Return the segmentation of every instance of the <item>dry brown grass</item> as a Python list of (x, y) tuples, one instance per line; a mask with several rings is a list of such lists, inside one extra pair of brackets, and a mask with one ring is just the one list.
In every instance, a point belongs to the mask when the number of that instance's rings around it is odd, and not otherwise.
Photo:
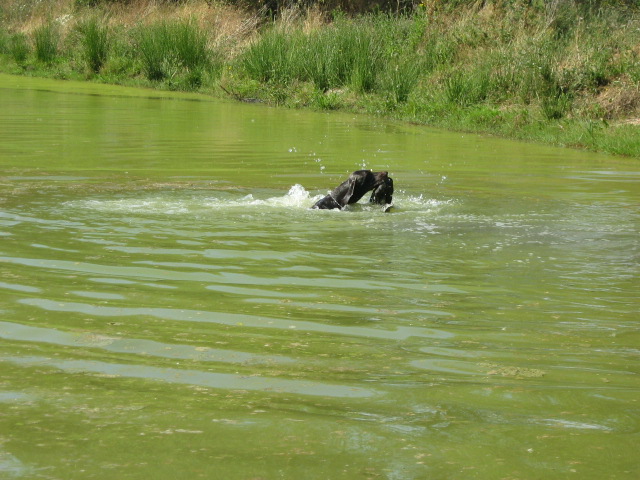
[[(44, 23), (53, 22), (57, 25), (60, 34), (65, 37), (75, 25), (90, 16), (102, 15), (110, 26), (128, 30), (136, 26), (154, 23), (165, 19), (194, 21), (207, 35), (210, 48), (218, 50), (223, 49), (229, 56), (233, 56), (243, 49), (255, 34), (262, 19), (257, 13), (251, 13), (221, 2), (209, 2), (205, 0), (192, 0), (175, 4), (154, 0), (133, 0), (129, 2), (106, 3), (99, 8), (77, 8), (75, 0), (54, 0), (50, 1), (28, 0), (4, 0), (2, 7), (4, 27), (10, 32), (20, 32), (30, 35)], [(314, 13), (309, 17), (312, 24), (318, 15)]]
[[(258, 28), (265, 19), (257, 12), (250, 12), (222, 2), (202, 0), (191, 0), (175, 4), (154, 0), (133, 0), (129, 2), (106, 3), (99, 8), (83, 9), (76, 6), (75, 0), (54, 0), (45, 2), (36, 0), (3, 0), (4, 26), (10, 31), (30, 34), (44, 23), (53, 21), (60, 25), (60, 32), (63, 36), (77, 23), (88, 16), (103, 15), (111, 27), (122, 27), (126, 30), (135, 26), (155, 23), (165, 19), (194, 21), (208, 35), (210, 48), (223, 48), (231, 57), (243, 50), (246, 46), (257, 34)], [(283, 29), (295, 28), (309, 32), (317, 29), (328, 22), (326, 16), (317, 6), (304, 11), (296, 6), (282, 11), (277, 23)]]
[(317, 30), (328, 22), (326, 14), (321, 11), (319, 7), (315, 6), (308, 9), (303, 9), (297, 6), (293, 6), (283, 10), (276, 22), (276, 28), (280, 28), (282, 31), (297, 30), (301, 30), (305, 33), (309, 33)]
[(3, 0), (4, 23), (10, 31), (29, 34), (45, 23), (51, 21), (58, 22), (64, 35), (73, 17), (73, 0), (54, 0), (45, 2), (34, 0)]
[(638, 85), (626, 77), (622, 77), (617, 81), (608, 86), (601, 91), (595, 100), (602, 110), (606, 119), (627, 119), (629, 123), (637, 124), (640, 116), (640, 89)]

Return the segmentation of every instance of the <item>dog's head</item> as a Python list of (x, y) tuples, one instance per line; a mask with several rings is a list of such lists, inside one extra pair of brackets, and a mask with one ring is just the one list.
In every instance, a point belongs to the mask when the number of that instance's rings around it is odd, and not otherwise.
[(375, 187), (373, 191), (369, 201), (372, 203), (381, 204), (391, 204), (393, 196), (394, 191), (393, 180), (389, 177), (385, 177), (382, 182)]
[(388, 173), (387, 171), (375, 172), (372, 171), (373, 179), (373, 186), (374, 188), (380, 185), (387, 183), (388, 178)]

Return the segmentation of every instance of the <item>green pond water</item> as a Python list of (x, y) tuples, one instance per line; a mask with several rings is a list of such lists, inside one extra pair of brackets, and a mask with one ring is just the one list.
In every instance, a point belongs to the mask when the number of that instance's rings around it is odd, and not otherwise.
[[(0, 478), (5, 479), (566, 479), (636, 479), (640, 474), (640, 236), (640, 167), (638, 161), (386, 122), (374, 118), (296, 111), (216, 101), (203, 97), (0, 75)], [(389, 171), (395, 182), (394, 208), (389, 214), (363, 203), (342, 211), (309, 210), (314, 201), (361, 167)]]

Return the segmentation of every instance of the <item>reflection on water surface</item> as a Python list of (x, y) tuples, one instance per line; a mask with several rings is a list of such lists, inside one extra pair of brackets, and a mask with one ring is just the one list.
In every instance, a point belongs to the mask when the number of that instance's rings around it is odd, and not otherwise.
[[(0, 76), (0, 157), (3, 168), (0, 180), (0, 364), (0, 478), (222, 478), (229, 479), (480, 478), (635, 478), (638, 470), (640, 329), (637, 292), (640, 171), (636, 161), (386, 123), (373, 118), (281, 110), (175, 97), (147, 98), (142, 91), (85, 85), (92, 95), (69, 91), (65, 83)], [(392, 213), (362, 203), (342, 212), (309, 210), (310, 206), (354, 169), (387, 169), (398, 187)]]

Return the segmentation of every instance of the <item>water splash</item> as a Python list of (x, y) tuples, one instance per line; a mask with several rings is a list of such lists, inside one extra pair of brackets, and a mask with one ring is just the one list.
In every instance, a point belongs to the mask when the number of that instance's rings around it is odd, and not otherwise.
[(249, 207), (254, 206), (259, 207), (266, 206), (274, 208), (284, 208), (307, 209), (317, 200), (315, 197), (312, 198), (309, 192), (300, 184), (294, 184), (289, 190), (286, 195), (270, 197), (263, 199), (255, 198), (252, 193), (245, 196), (238, 200), (217, 198), (207, 202), (209, 207), (220, 208)]
[(271, 204), (277, 206), (295, 207), (302, 208), (307, 208), (311, 203), (310, 193), (300, 184), (294, 184), (289, 190), (287, 194), (283, 197), (274, 197), (267, 200), (267, 204)]
[[(67, 208), (121, 214), (170, 215), (198, 215), (211, 210), (227, 210), (257, 208), (307, 210), (325, 194), (313, 195), (300, 184), (293, 184), (285, 195), (269, 196), (265, 198), (260, 198), (252, 193), (240, 196), (231, 192), (220, 192), (214, 196), (205, 196), (182, 192), (166, 194), (157, 193), (144, 197), (136, 197), (113, 199), (94, 199), (70, 201), (62, 205)], [(437, 200), (421, 194), (417, 196), (406, 196), (403, 191), (399, 191), (394, 197), (394, 205), (397, 210), (430, 212), (455, 203), (453, 200)], [(370, 209), (365, 197), (358, 206), (351, 206), (350, 210)]]
[(405, 197), (402, 193), (398, 196), (394, 196), (394, 204), (401, 204), (402, 208), (408, 210), (431, 211), (439, 209), (443, 207), (455, 205), (457, 201), (452, 199), (442, 200), (427, 197), (423, 194), (416, 196), (410, 195)]

